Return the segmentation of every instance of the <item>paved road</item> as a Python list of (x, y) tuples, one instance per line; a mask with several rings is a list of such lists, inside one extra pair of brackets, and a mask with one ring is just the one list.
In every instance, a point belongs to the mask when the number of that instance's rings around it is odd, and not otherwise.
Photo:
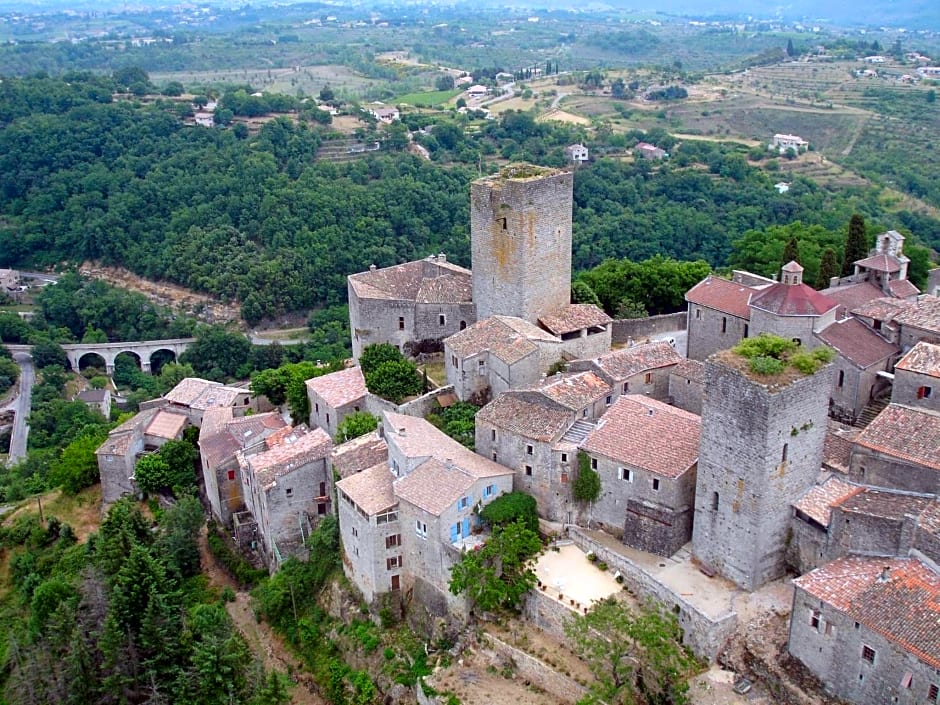
[(27, 441), (29, 428), (27, 421), (31, 402), (31, 392), (35, 379), (35, 371), (31, 356), (24, 353), (20, 353), (13, 356), (20, 367), (19, 393), (16, 400), (14, 426), (10, 446), (8, 464), (12, 465), (26, 456)]

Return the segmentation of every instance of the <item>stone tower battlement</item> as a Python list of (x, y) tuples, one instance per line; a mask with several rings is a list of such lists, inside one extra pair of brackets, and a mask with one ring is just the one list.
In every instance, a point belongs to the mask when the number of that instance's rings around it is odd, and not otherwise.
[(832, 364), (808, 376), (791, 369), (775, 379), (766, 380), (748, 370), (746, 362), (730, 350), (712, 355), (705, 364), (704, 396), (693, 530), (693, 555), (700, 563), (750, 591), (783, 575), (792, 503), (813, 485), (820, 470), (827, 423), (829, 390), (831, 386)]
[(539, 317), (555, 312), (570, 303), (573, 185), (573, 174), (566, 171), (517, 163), (504, 168), (499, 174), (479, 179), (471, 183), (471, 244), (473, 283), (473, 297), (479, 321), (494, 315), (516, 316), (536, 325)]

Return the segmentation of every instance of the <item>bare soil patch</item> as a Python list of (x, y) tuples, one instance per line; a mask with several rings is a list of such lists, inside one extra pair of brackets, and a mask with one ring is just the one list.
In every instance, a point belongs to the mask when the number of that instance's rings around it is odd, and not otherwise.
[(91, 533), (98, 530), (101, 522), (101, 488), (99, 484), (86, 489), (74, 496), (64, 494), (59, 488), (33, 498), (23, 501), (18, 508), (4, 518), (4, 523), (8, 524), (19, 517), (31, 514), (38, 516), (41, 501), (43, 518), (48, 521), (49, 518), (54, 517), (71, 526), (79, 542), (84, 542)]
[(80, 269), (81, 274), (89, 277), (103, 280), (115, 286), (144, 294), (150, 300), (162, 306), (168, 307), (176, 311), (193, 315), (201, 320), (214, 323), (240, 322), (240, 310), (236, 304), (225, 304), (207, 295), (200, 294), (181, 286), (165, 282), (156, 282), (145, 279), (123, 268), (102, 266), (94, 262), (85, 262)]

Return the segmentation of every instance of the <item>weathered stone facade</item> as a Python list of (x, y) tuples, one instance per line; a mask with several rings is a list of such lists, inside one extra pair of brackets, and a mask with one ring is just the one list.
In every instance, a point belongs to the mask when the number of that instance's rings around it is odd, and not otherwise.
[(688, 313), (688, 357), (693, 360), (704, 361), (713, 353), (732, 347), (749, 335), (749, 321), (746, 317), (738, 316), (690, 302)]
[(543, 316), (570, 304), (571, 244), (573, 196), (573, 173), (523, 164), (507, 167), (498, 175), (479, 179), (471, 184), (471, 244), (473, 279), (473, 298), (480, 319), (499, 314), (519, 317), (534, 324)]
[(814, 484), (821, 462), (827, 419), (831, 366), (826, 367), (811, 376), (801, 376), (771, 388), (731, 365), (741, 363), (738, 357), (726, 360), (720, 355), (710, 358), (705, 367), (705, 390), (693, 536), (693, 554), (705, 565), (750, 591), (782, 575), (785, 569), (785, 550), (791, 514), (790, 505)]

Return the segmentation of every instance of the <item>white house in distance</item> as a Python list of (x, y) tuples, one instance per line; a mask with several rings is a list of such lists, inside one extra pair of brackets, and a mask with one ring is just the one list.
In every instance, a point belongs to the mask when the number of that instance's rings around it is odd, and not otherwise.
[(489, 89), (485, 86), (477, 84), (470, 87), (467, 90), (468, 97), (475, 99), (482, 98), (489, 94)]
[(571, 162), (576, 164), (587, 163), (589, 160), (589, 150), (584, 144), (579, 143), (567, 146), (566, 149), (566, 154)]
[(775, 149), (782, 153), (791, 148), (799, 152), (807, 150), (809, 146), (809, 142), (796, 135), (779, 133), (774, 135), (769, 148)]

